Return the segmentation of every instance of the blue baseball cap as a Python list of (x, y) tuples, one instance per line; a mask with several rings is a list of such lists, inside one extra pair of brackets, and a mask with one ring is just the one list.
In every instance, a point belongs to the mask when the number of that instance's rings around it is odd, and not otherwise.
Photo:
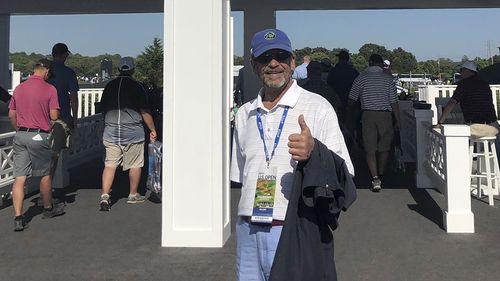
[(290, 40), (286, 34), (282, 31), (277, 29), (266, 29), (256, 33), (253, 37), (251, 43), (251, 49), (250, 51), (253, 57), (257, 57), (261, 55), (265, 52), (272, 49), (280, 49), (292, 53), (292, 49)]

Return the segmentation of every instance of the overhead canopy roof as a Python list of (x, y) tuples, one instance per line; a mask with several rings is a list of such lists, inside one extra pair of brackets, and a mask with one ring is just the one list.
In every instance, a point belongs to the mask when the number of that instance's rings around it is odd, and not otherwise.
[(309, 0), (232, 0), (231, 5), (233, 10), (243, 10), (249, 6), (271, 6), (278, 10), (334, 10), (369, 9), (427, 9), (450, 8), (496, 8), (500, 7), (500, 0), (396, 0)]
[(0, 14), (10, 14), (14, 15), (33, 14), (87, 14), (110, 13), (148, 13), (163, 12), (164, 8), (164, 0), (0, 0)]
[[(392, 0), (231, 0), (232, 10), (244, 10), (248, 7), (271, 7), (277, 10), (338, 10), (361, 9), (427, 9), (450, 8), (500, 8), (500, 0), (400, 0), (396, 1)], [(11, 14), (15, 15), (26, 14), (85, 14), (108, 13), (144, 13), (163, 12), (164, 6), (164, 0), (77, 0), (73, 1), (63, 0), (2, 0), (0, 3), (0, 14)]]

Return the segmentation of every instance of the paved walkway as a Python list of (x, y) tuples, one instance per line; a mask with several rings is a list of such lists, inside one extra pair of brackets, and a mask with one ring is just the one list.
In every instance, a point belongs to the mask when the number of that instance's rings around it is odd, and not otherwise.
[[(42, 221), (39, 209), (33, 205), (38, 195), (26, 199), (26, 209), (32, 218), (26, 231), (17, 234), (12, 231), (12, 206), (0, 210), (0, 280), (14, 281), (21, 280), (148, 280), (181, 281), (185, 280), (234, 281), (235, 239), (233, 234), (223, 249), (177, 248), (160, 248), (161, 216), (161, 205), (150, 202), (136, 205), (127, 205), (124, 197), (116, 201), (109, 213), (98, 212), (97, 199), (99, 195), (101, 164), (90, 163), (71, 172), (71, 185), (73, 189), (66, 195), (67, 212), (64, 216)], [(448, 234), (441, 229), (442, 219), (440, 208), (443, 198), (441, 194), (409, 188), (405, 177), (392, 176), (382, 192), (375, 194), (366, 189), (367, 181), (358, 181), (358, 199), (349, 211), (341, 216), (339, 228), (336, 232), (336, 258), (339, 281), (402, 281), (467, 281), (474, 280), (493, 281), (500, 280), (500, 252), (498, 244), (500, 236), (500, 210), (474, 199), (472, 203), (476, 221), (476, 234)], [(240, 190), (235, 187), (232, 191), (233, 223)], [(127, 189), (126, 178), (123, 174), (113, 188), (116, 192), (121, 188)]]

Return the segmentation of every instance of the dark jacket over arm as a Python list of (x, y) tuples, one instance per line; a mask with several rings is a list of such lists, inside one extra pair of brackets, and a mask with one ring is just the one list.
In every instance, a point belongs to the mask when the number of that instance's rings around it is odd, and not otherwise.
[(320, 141), (316, 140), (315, 147), (309, 160), (298, 164), (294, 177), (293, 191), (289, 203), (284, 226), (281, 235), (270, 276), (270, 281), (332, 281), (337, 280), (334, 258), (334, 243), (332, 231), (338, 227), (338, 219), (341, 210), (345, 210), (356, 200), (356, 187), (343, 159), (331, 151)]

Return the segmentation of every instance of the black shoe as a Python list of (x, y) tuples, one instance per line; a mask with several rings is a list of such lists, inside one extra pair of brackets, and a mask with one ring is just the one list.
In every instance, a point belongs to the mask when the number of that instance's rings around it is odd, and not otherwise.
[(14, 221), (14, 231), (19, 232), (24, 230), (26, 226), (26, 222), (23, 216), (18, 216), (20, 217), (16, 217)]
[(53, 203), (52, 208), (48, 209), (44, 208), (43, 213), (42, 219), (46, 219), (51, 218), (62, 215), (66, 212), (64, 210), (65, 206), (64, 204), (54, 204)]

